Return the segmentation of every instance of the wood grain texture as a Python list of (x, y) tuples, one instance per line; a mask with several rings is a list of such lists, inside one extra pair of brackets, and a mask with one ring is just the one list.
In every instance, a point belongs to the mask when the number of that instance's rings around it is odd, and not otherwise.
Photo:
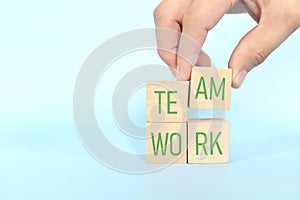
[(203, 67), (193, 67), (191, 77), (190, 93), (189, 102), (189, 107), (194, 108), (204, 109), (219, 110), (229, 110), (230, 108), (231, 85), (232, 79), (232, 70), (230, 69), (217, 68)]
[(197, 120), (189, 120), (188, 125), (188, 163), (225, 163), (229, 162), (229, 123), (222, 119), (201, 119)]
[(179, 164), (187, 163), (187, 153), (186, 149), (187, 145), (187, 123), (146, 123), (146, 159), (148, 164), (170, 164), (174, 163)]
[(189, 81), (162, 81), (160, 82), (147, 82), (146, 107), (146, 116), (147, 122), (186, 122), (187, 120), (188, 103)]

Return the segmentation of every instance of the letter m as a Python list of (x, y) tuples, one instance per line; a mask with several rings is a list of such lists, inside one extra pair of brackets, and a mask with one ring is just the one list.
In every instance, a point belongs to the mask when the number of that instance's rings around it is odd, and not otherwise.
[(218, 97), (222, 91), (222, 100), (224, 100), (225, 96), (225, 83), (226, 79), (224, 78), (222, 78), (222, 80), (218, 89), (219, 90), (217, 90), (214, 79), (215, 78), (211, 77), (210, 93), (210, 100), (212, 100), (213, 92), (214, 89), (215, 96)]

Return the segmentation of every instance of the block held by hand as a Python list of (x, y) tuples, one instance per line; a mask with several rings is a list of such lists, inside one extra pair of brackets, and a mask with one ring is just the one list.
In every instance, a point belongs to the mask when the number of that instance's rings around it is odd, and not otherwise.
[(189, 107), (194, 108), (216, 110), (229, 110), (230, 108), (231, 82), (232, 80), (232, 69), (225, 69), (219, 68), (221, 69), (206, 67), (193, 67), (191, 77), (191, 81), (189, 103)]

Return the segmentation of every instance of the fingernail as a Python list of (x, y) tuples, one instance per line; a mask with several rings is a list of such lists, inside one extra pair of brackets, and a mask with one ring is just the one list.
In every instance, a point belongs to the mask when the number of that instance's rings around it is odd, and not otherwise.
[(234, 81), (237, 88), (239, 88), (242, 84), (248, 72), (245, 70), (240, 71), (234, 78)]

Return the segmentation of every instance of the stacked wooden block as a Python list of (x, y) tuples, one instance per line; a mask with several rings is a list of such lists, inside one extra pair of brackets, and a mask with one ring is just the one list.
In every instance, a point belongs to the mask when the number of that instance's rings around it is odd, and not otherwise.
[(230, 110), (230, 99), (232, 72), (231, 69), (220, 69), (204, 67), (194, 67), (192, 70), (191, 81), (173, 81), (151, 82), (147, 82), (146, 129), (146, 154), (147, 163), (159, 164), (176, 163), (224, 163), (229, 162), (229, 124), (223, 119), (198, 119), (188, 120), (188, 107), (192, 108), (216, 110)]

